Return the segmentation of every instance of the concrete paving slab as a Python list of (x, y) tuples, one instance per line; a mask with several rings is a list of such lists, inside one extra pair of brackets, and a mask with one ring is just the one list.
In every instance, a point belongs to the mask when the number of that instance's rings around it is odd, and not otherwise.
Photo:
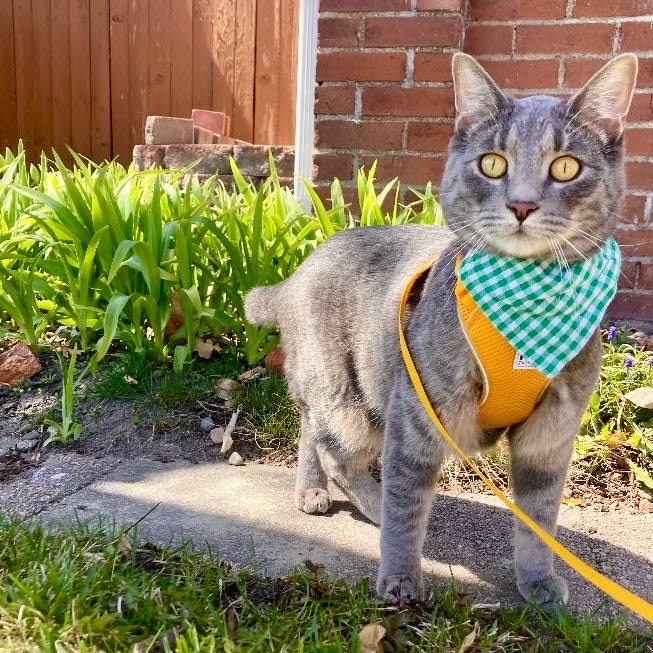
[[(194, 465), (189, 463), (163, 463), (142, 458), (98, 461), (85, 467), (67, 453), (58, 468), (51, 461), (0, 488), (0, 510), (17, 512), (23, 515), (32, 514), (47, 523), (101, 520), (105, 523), (138, 524), (138, 534), (161, 546), (174, 546), (185, 540), (210, 549), (231, 564), (250, 567), (262, 575), (281, 576), (307, 560), (324, 565), (327, 574), (353, 582), (362, 577), (375, 579), (379, 556), (378, 529), (357, 512), (334, 487), (334, 504), (327, 516), (309, 516), (295, 509), (293, 501), (294, 470), (251, 463), (238, 468), (224, 463)], [(515, 605), (519, 600), (513, 584), (511, 556), (512, 518), (493, 496), (442, 493), (437, 497), (431, 517), (423, 562), (424, 568), (436, 584), (449, 584), (454, 577), (460, 589), (474, 592), (476, 600)], [(653, 602), (653, 515), (618, 512), (599, 513), (590, 509), (564, 506), (561, 513), (559, 539), (584, 560), (647, 599)], [(574, 613), (614, 614), (622, 609), (560, 562), (559, 570), (570, 582), (571, 608)], [(45, 490), (36, 502), (20, 496), (32, 493), (37, 475)]]

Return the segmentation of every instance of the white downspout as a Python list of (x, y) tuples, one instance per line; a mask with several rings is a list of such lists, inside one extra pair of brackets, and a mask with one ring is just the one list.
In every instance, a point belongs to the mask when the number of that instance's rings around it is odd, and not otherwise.
[(294, 195), (309, 211), (311, 204), (308, 195), (300, 178), (311, 180), (313, 173), (314, 128), (315, 82), (316, 78), (319, 0), (300, 0), (298, 47), (295, 146), (294, 181)]

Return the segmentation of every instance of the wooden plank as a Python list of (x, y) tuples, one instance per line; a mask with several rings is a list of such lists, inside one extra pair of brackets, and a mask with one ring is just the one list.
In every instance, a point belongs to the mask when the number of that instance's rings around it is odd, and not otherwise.
[(150, 88), (150, 97), (149, 110), (151, 114), (156, 115), (169, 116), (171, 111), (170, 98), (170, 66), (171, 62), (170, 41), (170, 0), (150, 0), (149, 23)]
[(92, 0), (93, 6), (90, 24), (91, 67), (91, 145), (92, 159), (97, 162), (111, 158), (111, 104), (110, 81), (110, 23), (109, 0)]
[(0, 41), (0, 86), (0, 145), (3, 154), (7, 146), (15, 153), (18, 139), (18, 130), (16, 108), (16, 83), (14, 26), (14, 15), (12, 2), (0, 2), (0, 23), (3, 27), (3, 37)]
[(52, 115), (52, 86), (51, 67), (52, 63), (51, 50), (51, 23), (50, 0), (32, 0), (32, 48), (31, 57), (32, 69), (31, 73), (34, 80), (34, 92), (36, 100), (34, 110), (35, 117), (34, 126), (34, 141), (35, 155), (40, 157), (41, 151), (46, 150), (46, 155), (51, 155), (51, 147), (53, 138)]
[(235, 29), (238, 0), (230, 2), (216, 3), (213, 9), (212, 21), (213, 25), (211, 50), (215, 53), (211, 66), (212, 92), (211, 108), (216, 111), (220, 111), (232, 116), (234, 108), (234, 81), (235, 65), (234, 54), (236, 46), (236, 36)]
[(279, 64), (278, 93), (279, 103), (276, 110), (275, 125), (275, 130), (272, 136), (274, 144), (289, 145), (294, 144), (295, 130), (297, 68), (297, 56), (299, 21), (299, 0), (282, 0), (281, 7), (281, 46), (278, 50), (279, 54)]
[(252, 142), (254, 137), (254, 84), (256, 53), (256, 0), (237, 0), (235, 30), (233, 90), (232, 135), (236, 138)]
[(131, 77), (130, 82), (130, 106), (132, 114), (130, 129), (132, 143), (144, 143), (144, 135), (145, 121), (149, 111), (149, 25), (148, 4), (142, 0), (130, 0), (129, 10), (130, 16), (129, 55)]
[(23, 141), (29, 157), (34, 161), (34, 123), (35, 119), (34, 110), (35, 99), (34, 92), (34, 83), (31, 54), (32, 42), (32, 6), (30, 0), (14, 0), (13, 5), (15, 32), (15, 41), (16, 103), (17, 127), (17, 137)]
[(90, 41), (90, 21), (89, 0), (70, 0), (70, 51), (71, 73), (71, 136), (73, 150), (87, 157), (92, 157), (91, 136), (91, 64)]
[(111, 22), (110, 27), (110, 77), (111, 99), (111, 153), (113, 158), (117, 157), (123, 165), (128, 166), (132, 158), (133, 143), (131, 139), (130, 83), (129, 28), (130, 24), (129, 7), (129, 0), (110, 0), (110, 7)]
[[(213, 33), (213, 13), (210, 0), (194, 0), (193, 5), (192, 71), (193, 84), (192, 95), (192, 102), (193, 108), (206, 109), (212, 109), (212, 73), (213, 59), (212, 55)], [(218, 3), (219, 6), (229, 3)]]
[(278, 82), (280, 74), (279, 50), (281, 46), (281, 6), (282, 0), (258, 0), (257, 5), (255, 84), (254, 129), (254, 143), (270, 143), (275, 140), (275, 117), (279, 110), (280, 102)]
[(67, 148), (72, 143), (71, 128), (71, 66), (69, 0), (55, 0), (51, 5), (52, 36), (51, 45), (51, 59), (53, 63), (51, 68), (52, 90), (52, 101), (50, 109), (53, 117), (52, 134), (52, 146), (65, 162), (69, 163), (71, 158)]
[(172, 28), (170, 32), (170, 46), (172, 54), (170, 65), (170, 94), (171, 115), (177, 117), (190, 117), (192, 108), (193, 71), (192, 66), (193, 59), (192, 54), (193, 30), (193, 0), (173, 0), (170, 9), (171, 22)]

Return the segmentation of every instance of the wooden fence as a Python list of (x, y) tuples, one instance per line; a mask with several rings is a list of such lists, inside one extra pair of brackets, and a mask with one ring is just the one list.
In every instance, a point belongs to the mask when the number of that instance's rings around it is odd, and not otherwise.
[(226, 112), (232, 116), (232, 136), (256, 143), (291, 144), (294, 139), (298, 14), (298, 0), (0, 0), (0, 146), (14, 149), (19, 138), (23, 139), (32, 158), (43, 149), (65, 152), (67, 145), (96, 161), (118, 156), (122, 162), (129, 163), (133, 145), (142, 142), (146, 115), (190, 116), (192, 107)]

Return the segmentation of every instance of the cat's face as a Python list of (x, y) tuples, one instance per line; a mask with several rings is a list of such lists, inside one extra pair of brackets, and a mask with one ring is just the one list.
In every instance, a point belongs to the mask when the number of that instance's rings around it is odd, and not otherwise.
[(441, 199), (446, 222), (466, 247), (482, 249), (504, 255), (564, 262), (581, 259), (599, 249), (614, 228), (624, 187), (622, 156), (622, 121), (630, 103), (637, 67), (635, 56), (623, 55), (608, 64), (569, 102), (546, 96), (536, 96), (515, 100), (504, 95), (476, 62), (465, 54), (454, 57), (454, 80), (456, 93), (457, 123), (443, 180)]

